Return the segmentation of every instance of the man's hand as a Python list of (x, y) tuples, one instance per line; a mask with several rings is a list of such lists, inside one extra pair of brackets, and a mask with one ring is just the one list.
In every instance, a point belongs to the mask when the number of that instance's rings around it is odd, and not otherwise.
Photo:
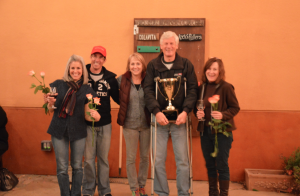
[(161, 112), (158, 112), (155, 117), (156, 117), (156, 121), (161, 125), (163, 126), (169, 124), (169, 122), (165, 115)]
[(175, 124), (178, 125), (182, 124), (186, 122), (187, 114), (184, 110), (183, 112), (178, 115), (177, 119)]

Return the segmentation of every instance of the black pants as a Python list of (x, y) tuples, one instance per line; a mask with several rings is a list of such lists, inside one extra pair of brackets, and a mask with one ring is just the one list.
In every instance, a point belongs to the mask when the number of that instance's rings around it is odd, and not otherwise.
[(211, 131), (210, 127), (205, 126), (203, 136), (199, 137), (201, 138), (201, 144), (202, 152), (206, 162), (206, 166), (208, 174), (208, 177), (217, 178), (219, 173), (219, 179), (222, 180), (230, 180), (230, 176), (228, 163), (229, 153), (233, 139), (231, 136), (227, 137), (223, 134), (219, 132), (217, 136), (218, 140), (218, 145), (219, 151), (217, 157), (212, 157), (211, 154), (214, 150), (215, 138), (215, 134), (212, 134)]
[(8, 149), (8, 143), (1, 141), (0, 142), (0, 168), (4, 167), (3, 166), (2, 161), (2, 156)]

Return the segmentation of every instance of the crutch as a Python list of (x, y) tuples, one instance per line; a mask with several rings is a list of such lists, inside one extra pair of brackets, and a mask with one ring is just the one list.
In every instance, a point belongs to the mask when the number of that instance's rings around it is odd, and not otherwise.
[[(190, 195), (193, 195), (193, 181), (192, 164), (192, 134), (191, 130), (192, 132), (191, 125), (190, 116), (189, 114), (187, 115), (186, 124), (187, 138), (187, 142), (188, 154), (189, 160), (190, 180)], [(184, 78), (185, 95), (186, 98), (186, 91), (187, 87), (186, 84), (187, 80), (188, 79)], [(189, 134), (190, 136), (190, 143), (189, 140)], [(191, 147), (191, 152), (190, 150)], [(189, 147), (190, 145), (190, 149)]]
[[(150, 148), (151, 166), (151, 181), (152, 179), (151, 188), (151, 196), (154, 196), (154, 184), (155, 168), (156, 150), (156, 142), (157, 122), (155, 117), (153, 113), (151, 113), (151, 119), (150, 142)], [(155, 77), (157, 78), (154, 78), (155, 85), (155, 89), (156, 99), (157, 101), (157, 94), (158, 82), (160, 78), (159, 77)], [(153, 127), (154, 129), (154, 145), (153, 142)], [(153, 118), (155, 118), (155, 121), (153, 126), (153, 124)], [(153, 144), (153, 148), (152, 147)], [(154, 150), (152, 149), (154, 148)]]
[(120, 130), (119, 145), (119, 176), (121, 176), (122, 161), (122, 140), (123, 130), (123, 126), (120, 126)]

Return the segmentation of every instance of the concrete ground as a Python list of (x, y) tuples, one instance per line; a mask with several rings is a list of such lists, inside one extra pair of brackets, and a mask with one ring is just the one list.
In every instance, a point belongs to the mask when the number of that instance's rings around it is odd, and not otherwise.
[[(0, 196), (59, 196), (60, 194), (57, 180), (56, 176), (38, 175), (16, 175), (19, 179), (19, 183), (13, 190), (6, 192), (0, 192)], [(253, 191), (249, 191), (244, 188), (243, 184), (236, 183), (230, 182), (230, 188), (229, 195), (232, 196), (291, 196), (291, 194), (271, 192)], [(127, 179), (121, 178), (110, 178), (112, 193), (113, 196), (131, 196)], [(193, 181), (193, 196), (208, 196), (208, 181)], [(169, 180), (170, 196), (177, 196), (176, 180)], [(149, 196), (151, 196), (151, 189), (150, 191), (151, 184), (151, 180), (147, 179), (146, 191)], [(97, 191), (94, 196), (98, 196)], [(153, 195), (157, 196), (156, 194)]]

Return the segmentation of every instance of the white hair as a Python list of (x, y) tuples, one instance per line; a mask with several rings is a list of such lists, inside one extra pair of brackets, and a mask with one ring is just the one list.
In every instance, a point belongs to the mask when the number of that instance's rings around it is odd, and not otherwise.
[(179, 42), (179, 39), (177, 35), (175, 35), (177, 34), (171, 31), (167, 31), (163, 33), (160, 39), (160, 44), (162, 44), (163, 40), (166, 39), (173, 37), (174, 37), (175, 41), (178, 46)]

